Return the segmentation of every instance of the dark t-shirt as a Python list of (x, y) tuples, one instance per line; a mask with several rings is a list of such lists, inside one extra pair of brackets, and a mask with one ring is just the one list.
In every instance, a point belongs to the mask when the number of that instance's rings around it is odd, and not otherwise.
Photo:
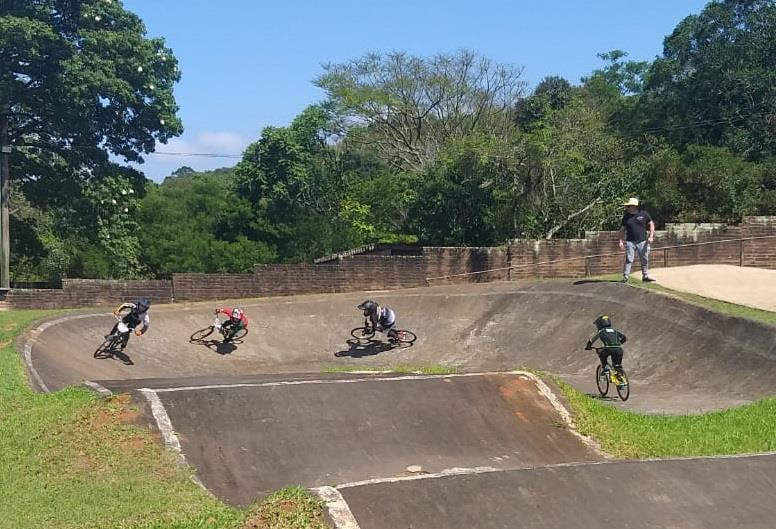
[(648, 225), (652, 219), (649, 213), (645, 210), (641, 210), (634, 214), (626, 213), (623, 218), (621, 225), (626, 228), (626, 240), (637, 243), (641, 243), (647, 239)]

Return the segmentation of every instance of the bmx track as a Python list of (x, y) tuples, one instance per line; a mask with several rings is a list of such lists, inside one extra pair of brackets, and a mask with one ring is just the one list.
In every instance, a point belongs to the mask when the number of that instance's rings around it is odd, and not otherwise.
[[(50, 392), (89, 379), (112, 391), (134, 391), (146, 415), (156, 420), (169, 447), (180, 450), (207, 488), (231, 503), (244, 504), (286, 484), (314, 486), (328, 502), (338, 527), (592, 527), (606, 521), (630, 528), (773, 527), (776, 505), (766, 498), (776, 497), (776, 455), (614, 463), (571, 429), (563, 406), (542, 382), (518, 370), (522, 367), (555, 372), (585, 392), (594, 392), (595, 355), (583, 350), (595, 316), (605, 311), (628, 337), (624, 363), (634, 384), (627, 409), (652, 413), (696, 412), (733, 406), (776, 393), (776, 328), (729, 317), (659, 295), (615, 283), (547, 281), (460, 285), (389, 292), (265, 299), (240, 303), (251, 320), (250, 333), (241, 344), (189, 343), (189, 335), (212, 322), (212, 303), (152, 308), (152, 329), (143, 338), (132, 337), (124, 359), (95, 360), (91, 355), (114, 320), (106, 313), (70, 315), (49, 321), (27, 335), (25, 354), (33, 383)], [(370, 296), (398, 311), (398, 326), (414, 330), (419, 338), (411, 348), (389, 350), (378, 340), (363, 345), (349, 339), (351, 329), (362, 323), (355, 304)], [(380, 368), (398, 364), (455, 366), (462, 374), (450, 376), (403, 376), (388, 374), (324, 373), (329, 367)], [(621, 507), (612, 511), (610, 497), (621, 497)]]

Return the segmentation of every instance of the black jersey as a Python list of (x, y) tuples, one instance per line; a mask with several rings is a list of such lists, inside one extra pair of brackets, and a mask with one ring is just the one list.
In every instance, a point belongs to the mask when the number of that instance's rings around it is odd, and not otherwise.
[(594, 334), (588, 342), (588, 346), (591, 347), (597, 340), (601, 340), (606, 350), (621, 350), (621, 346), (625, 343), (627, 339), (625, 335), (610, 326), (605, 328), (601, 329)]

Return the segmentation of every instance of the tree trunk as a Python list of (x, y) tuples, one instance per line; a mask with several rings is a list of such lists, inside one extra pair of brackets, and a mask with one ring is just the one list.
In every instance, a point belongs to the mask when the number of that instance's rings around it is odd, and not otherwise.
[(9, 160), (11, 149), (8, 139), (8, 116), (10, 109), (8, 105), (2, 105), (0, 108), (0, 290), (10, 288), (10, 275), (9, 271), (10, 253), (9, 210), (10, 179), (9, 168)]

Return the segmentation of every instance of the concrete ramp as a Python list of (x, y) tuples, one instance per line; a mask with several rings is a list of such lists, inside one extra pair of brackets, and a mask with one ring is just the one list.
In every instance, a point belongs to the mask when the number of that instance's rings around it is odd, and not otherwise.
[(524, 529), (582, 529), (611, 527), (640, 529), (773, 529), (776, 518), (776, 455), (746, 457), (630, 462), (613, 462), (445, 476), (431, 476), (423, 479), (347, 485), (338, 489), (359, 527), (363, 529), (471, 529), (519, 528)]
[(515, 469), (567, 462), (602, 460), (597, 450), (570, 429), (544, 384), (525, 374), (482, 374), (446, 376), (397, 376), (333, 375), (316, 378), (261, 380), (221, 386), (188, 386), (153, 390), (165, 409), (175, 435), (189, 463), (196, 467), (201, 482), (220, 497), (236, 504), (246, 504), (284, 486), (299, 484), (310, 487), (407, 475), (407, 467), (418, 465), (422, 472), (435, 473), (457, 468)]
[[(30, 341), (30, 363), (47, 389), (54, 390), (89, 379), (134, 380), (139, 388), (145, 378), (228, 377), (270, 373), (315, 373), (331, 367), (386, 367), (397, 364), (454, 366), (465, 371), (494, 371), (530, 367), (560, 374), (584, 391), (594, 392), (595, 355), (582, 349), (593, 330), (592, 321), (599, 312), (611, 314), (617, 327), (629, 336), (624, 360), (634, 386), (626, 408), (651, 412), (694, 412), (738, 405), (776, 393), (776, 327), (721, 315), (665, 296), (614, 283), (553, 281), (533, 283), (499, 283), (451, 286), (380, 293), (305, 296), (259, 300), (241, 303), (251, 320), (250, 332), (243, 342), (230, 347), (217, 343), (189, 343), (190, 334), (212, 322), (212, 303), (152, 308), (152, 329), (142, 338), (133, 337), (126, 351), (129, 363), (117, 359), (95, 360), (91, 355), (114, 320), (106, 314), (70, 316), (52, 323)], [(352, 342), (349, 331), (362, 323), (355, 305), (368, 296), (397, 309), (399, 325), (415, 331), (419, 338), (412, 348), (389, 351), (380, 340), (362, 346)]]

